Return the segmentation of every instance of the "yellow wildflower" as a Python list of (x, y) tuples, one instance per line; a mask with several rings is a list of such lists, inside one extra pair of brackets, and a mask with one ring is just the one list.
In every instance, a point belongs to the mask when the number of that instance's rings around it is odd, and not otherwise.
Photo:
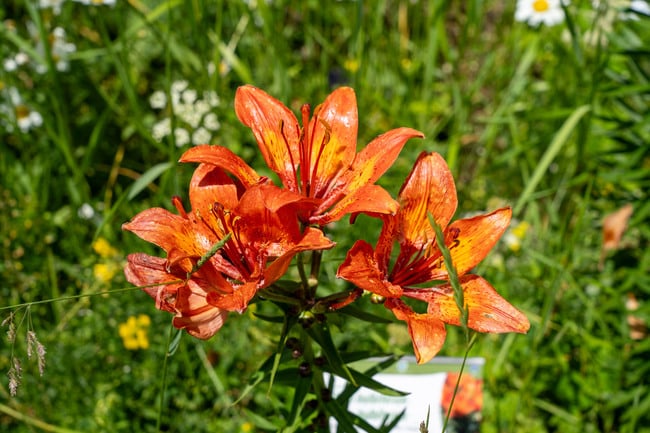
[(93, 266), (93, 274), (95, 278), (105, 284), (109, 282), (114, 278), (120, 268), (114, 263), (98, 263)]
[(346, 59), (343, 66), (348, 71), (352, 73), (356, 73), (359, 68), (359, 64), (358, 60), (354, 59)]
[(518, 252), (521, 248), (521, 242), (529, 229), (530, 225), (527, 221), (523, 221), (511, 227), (505, 235), (503, 239), (505, 243), (512, 252)]
[(93, 250), (102, 258), (107, 258), (116, 256), (118, 253), (116, 249), (112, 247), (106, 239), (102, 238), (98, 238), (92, 245)]
[(127, 321), (119, 325), (119, 334), (123, 341), (124, 347), (129, 350), (147, 349), (149, 347), (148, 334), (148, 328), (150, 324), (150, 317), (144, 314), (140, 314), (139, 316), (130, 316)]

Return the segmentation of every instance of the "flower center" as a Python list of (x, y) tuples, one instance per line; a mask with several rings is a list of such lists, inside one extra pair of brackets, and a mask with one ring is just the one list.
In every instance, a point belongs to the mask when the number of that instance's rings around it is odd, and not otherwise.
[(548, 1), (546, 0), (535, 0), (532, 5), (534, 11), (537, 12), (544, 12), (548, 10), (549, 10), (550, 6)]

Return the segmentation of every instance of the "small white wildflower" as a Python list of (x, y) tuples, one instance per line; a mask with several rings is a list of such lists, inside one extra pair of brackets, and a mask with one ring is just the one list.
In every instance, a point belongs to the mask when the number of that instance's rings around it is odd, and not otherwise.
[(158, 91), (153, 92), (149, 99), (150, 106), (154, 109), (161, 109), (165, 108), (167, 102), (167, 98), (166, 93), (160, 90), (156, 90)]
[(52, 30), (52, 35), (57, 38), (65, 38), (65, 31), (62, 27), (58, 26)]
[(174, 94), (179, 95), (179, 99), (180, 98), (180, 94), (188, 87), (188, 82), (185, 80), (180, 80), (173, 82), (171, 86), (171, 92), (173, 96)]
[(209, 104), (204, 100), (199, 100), (194, 104), (193, 109), (199, 116), (202, 116), (209, 112), (211, 108)]
[(526, 22), (531, 26), (536, 26), (540, 24), (551, 26), (561, 23), (564, 19), (564, 12), (562, 8), (562, 4), (567, 5), (569, 0), (518, 0), (515, 15), (515, 21)]
[(184, 104), (180, 104), (175, 107), (174, 112), (182, 121), (188, 124), (193, 128), (197, 128), (201, 122), (201, 114), (194, 110), (193, 105)]
[(216, 114), (211, 112), (211, 113), (206, 114), (203, 120), (203, 126), (209, 130), (211, 131), (215, 131), (219, 129), (220, 127), (220, 123)]
[(175, 140), (177, 148), (178, 147), (182, 147), (190, 143), (190, 135), (188, 131), (182, 128), (176, 128), (174, 131)]
[(82, 219), (89, 220), (94, 217), (95, 213), (94, 209), (91, 205), (87, 203), (83, 203), (79, 208), (77, 212), (78, 216)]
[(209, 144), (212, 138), (212, 134), (204, 127), (199, 127), (201, 128), (196, 129), (192, 135), (192, 144), (196, 145), (205, 144)]
[(4, 70), (8, 72), (14, 72), (18, 67), (18, 65), (14, 58), (8, 58), (4, 60), (3, 65)]
[(204, 100), (212, 107), (216, 107), (220, 105), (220, 100), (218, 95), (217, 92), (213, 91), (205, 91), (203, 94), (203, 100)]
[(195, 102), (197, 97), (197, 93), (196, 90), (192, 89), (186, 89), (186, 90), (182, 92), (181, 97), (182, 101), (186, 104), (191, 104)]
[(163, 138), (171, 133), (171, 122), (169, 118), (165, 118), (153, 125), (152, 132), (152, 136), (156, 141), (161, 142)]
[(20, 66), (27, 64), (29, 61), (29, 57), (26, 53), (22, 52), (18, 52), (14, 57), (15, 62)]

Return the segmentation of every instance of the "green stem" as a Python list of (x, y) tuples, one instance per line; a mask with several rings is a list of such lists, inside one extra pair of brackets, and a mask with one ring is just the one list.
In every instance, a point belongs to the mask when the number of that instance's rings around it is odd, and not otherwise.
[(475, 342), (477, 337), (477, 333), (473, 333), (469, 341), (463, 359), (460, 369), (458, 379), (457, 379), (452, 397), (445, 419), (443, 426), (442, 433), (445, 433), (451, 413), (456, 396), (460, 385), (460, 381), (462, 377), (466, 363), (469, 353)]
[(160, 394), (158, 415), (156, 423), (156, 431), (160, 432), (161, 423), (164, 404), (164, 399), (166, 390), (167, 380), (168, 365), (168, 361), (171, 355), (169, 349), (172, 339), (174, 327), (170, 325), (166, 347), (165, 356), (163, 366), (161, 381), (161, 389)]
[(65, 296), (43, 300), (27, 302), (23, 303), (0, 307), (0, 311), (10, 309), (15, 309), (33, 305), (44, 304), (61, 301), (71, 300), (101, 295), (105, 295), (130, 291), (139, 290), (144, 288), (153, 287), (169, 284), (174, 284), (182, 282), (182, 279), (169, 282), (152, 284), (152, 285), (132, 287), (99, 292)]

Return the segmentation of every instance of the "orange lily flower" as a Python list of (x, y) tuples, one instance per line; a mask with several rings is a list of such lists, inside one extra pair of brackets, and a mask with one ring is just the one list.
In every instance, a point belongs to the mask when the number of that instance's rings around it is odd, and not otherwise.
[[(229, 311), (243, 312), (257, 291), (273, 284), (285, 273), (294, 255), (301, 251), (327, 249), (335, 246), (319, 229), (308, 227), (301, 231), (296, 215), (304, 204), (304, 197), (268, 184), (259, 184), (246, 189), (237, 184), (221, 169), (208, 164), (201, 164), (196, 170), (190, 183), (190, 200), (192, 211), (186, 212), (178, 197), (172, 199), (179, 215), (160, 208), (154, 208), (143, 211), (122, 227), (159, 246), (168, 254), (166, 260), (140, 253), (129, 255), (125, 273), (128, 281), (133, 284), (147, 286), (144, 290), (155, 299), (157, 308), (175, 313), (174, 325), (199, 338), (210, 338), (221, 327)], [(214, 251), (214, 245), (223, 240), (229, 233), (230, 237), (219, 251)]]
[[(278, 176), (284, 187), (311, 200), (311, 205), (299, 215), (303, 223), (324, 225), (341, 219), (344, 215), (362, 212), (374, 214), (394, 214), (398, 208), (397, 204), (384, 189), (374, 183), (392, 165), (408, 138), (423, 137), (421, 132), (408, 128), (398, 128), (381, 135), (370, 142), (364, 149), (357, 153), (357, 140), (358, 114), (354, 90), (348, 87), (341, 87), (332, 92), (321, 105), (316, 108), (310, 120), (310, 107), (306, 103), (302, 108), (302, 129), (294, 114), (283, 104), (260, 89), (248, 85), (238, 88), (235, 99), (236, 114), (244, 124), (252, 129), (266, 163)], [(183, 155), (181, 161), (209, 163), (221, 167), (235, 175), (246, 186), (260, 181), (260, 177), (238, 157), (222, 146), (205, 146), (194, 147)]]
[[(456, 304), (451, 284), (447, 283), (424, 288), (423, 284), (450, 280), (442, 255), (436, 243), (434, 229), (429, 220), (429, 214), (442, 230), (464, 292), (464, 301), (468, 310), (468, 326), (476, 331), (493, 333), (512, 332), (526, 333), (530, 325), (526, 317), (501, 297), (485, 279), (467, 273), (482, 260), (497, 242), (507, 227), (511, 218), (511, 208), (503, 208), (487, 214), (450, 223), (458, 205), (453, 177), (443, 158), (437, 153), (422, 153), (400, 191), (400, 208), (396, 216), (384, 216), (384, 224), (375, 249), (365, 241), (356, 241), (336, 275), (353, 283), (358, 287), (386, 298), (384, 304), (399, 319), (407, 322), (418, 364), (427, 362), (440, 351), (446, 336), (445, 324), (461, 325), (460, 312)], [(428, 305), (427, 313), (416, 313), (403, 301), (403, 297), (425, 301)], [(388, 269), (394, 242), (399, 242), (400, 250), (392, 269)]]

